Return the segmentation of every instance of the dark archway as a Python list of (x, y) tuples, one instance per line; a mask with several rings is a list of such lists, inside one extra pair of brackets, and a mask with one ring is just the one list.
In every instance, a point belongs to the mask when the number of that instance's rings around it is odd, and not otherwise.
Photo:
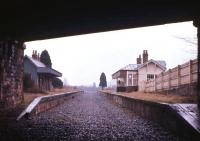
[[(6, 43), (8, 38), (14, 42), (18, 42), (22, 44), (23, 42), (36, 40), (83, 34), (107, 31), (122, 29), (132, 28), (156, 25), (178, 22), (189, 21), (195, 21), (195, 24), (198, 28), (198, 34), (199, 32), (199, 22), (195, 19), (200, 19), (200, 14), (198, 5), (193, 2), (184, 3), (176, 2), (171, 3), (167, 0), (159, 3), (155, 3), (151, 2), (147, 3), (143, 0), (139, 3), (117, 2), (113, 0), (105, 3), (104, 1), (97, 1), (93, 2), (89, 1), (61, 2), (49, 1), (48, 3), (44, 2), (36, 2), (38, 1), (28, 2), (23, 0), (19, 2), (6, 3), (0, 11), (1, 22), (0, 25), (0, 38), (1, 42)], [(199, 80), (197, 88), (200, 94), (200, 71), (198, 74), (198, 80)], [(198, 42), (198, 54), (200, 54), (200, 43)], [(7, 49), (11, 48), (11, 46), (6, 46)], [(18, 80), (21, 81), (22, 77), (18, 78)], [(200, 55), (198, 55), (198, 60), (200, 60)], [(4, 55), (0, 54), (0, 58)], [(200, 68), (200, 63), (198, 64), (199, 68)], [(200, 106), (200, 100), (198, 100), (199, 104)], [(199, 41), (199, 33), (198, 35), (198, 39)], [(19, 56), (20, 59), (23, 56)]]

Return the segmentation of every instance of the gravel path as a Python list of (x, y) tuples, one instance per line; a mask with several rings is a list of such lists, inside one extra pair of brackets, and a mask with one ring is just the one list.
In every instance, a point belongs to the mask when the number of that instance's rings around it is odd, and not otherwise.
[(21, 140), (56, 140), (68, 140), (72, 141), (81, 140), (101, 140), (105, 141), (116, 140), (120, 140), (147, 141), (178, 141), (179, 139), (155, 123), (141, 118), (135, 115), (128, 110), (120, 107), (112, 103), (108, 100), (102, 95), (91, 91), (77, 96), (72, 99), (67, 101), (60, 106), (27, 120), (20, 121), (17, 125), (18, 131), (17, 129), (16, 134), (21, 134)]

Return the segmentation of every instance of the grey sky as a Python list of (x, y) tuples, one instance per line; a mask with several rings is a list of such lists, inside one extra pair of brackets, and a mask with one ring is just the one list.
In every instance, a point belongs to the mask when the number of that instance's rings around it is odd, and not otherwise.
[(60, 38), (30, 42), (26, 42), (26, 47), (25, 54), (31, 56), (33, 50), (37, 50), (40, 54), (42, 50), (47, 49), (51, 57), (53, 67), (63, 73), (62, 79), (66, 78), (70, 85), (92, 85), (94, 81), (98, 85), (101, 72), (105, 72), (107, 79), (110, 85), (111, 79), (111, 75), (119, 69), (123, 67), (128, 64), (132, 64), (136, 63), (136, 59), (140, 53), (141, 54), (144, 49), (148, 51), (150, 59), (165, 60), (167, 64), (167, 68), (171, 68), (190, 60), (196, 58), (196, 46), (188, 43), (176, 37), (184, 37), (192, 39), (196, 37), (196, 29), (191, 22), (186, 22), (182, 23), (168, 24), (164, 25), (147, 27), (114, 31), (90, 34), (75, 36)]

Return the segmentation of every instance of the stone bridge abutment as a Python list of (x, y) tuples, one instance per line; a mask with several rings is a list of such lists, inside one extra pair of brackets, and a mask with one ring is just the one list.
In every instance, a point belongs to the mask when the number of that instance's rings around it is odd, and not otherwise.
[(0, 109), (3, 109), (12, 108), (23, 102), (23, 61), (25, 45), (24, 46), (23, 42), (17, 41), (16, 40), (4, 39), (5, 40), (0, 40)]
[(197, 91), (198, 105), (199, 111), (200, 109), (200, 19), (195, 19), (193, 23), (196, 28), (197, 26), (197, 53), (198, 67), (198, 74), (197, 72), (198, 76), (197, 75), (198, 78), (197, 87)]

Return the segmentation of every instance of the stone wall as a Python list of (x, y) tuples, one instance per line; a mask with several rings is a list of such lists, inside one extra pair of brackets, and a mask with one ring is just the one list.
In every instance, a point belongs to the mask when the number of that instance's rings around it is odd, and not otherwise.
[(0, 40), (0, 109), (3, 109), (12, 108), (16, 106), (22, 102), (23, 100), (23, 61), (24, 51), (25, 45), (21, 42), (10, 40)]

